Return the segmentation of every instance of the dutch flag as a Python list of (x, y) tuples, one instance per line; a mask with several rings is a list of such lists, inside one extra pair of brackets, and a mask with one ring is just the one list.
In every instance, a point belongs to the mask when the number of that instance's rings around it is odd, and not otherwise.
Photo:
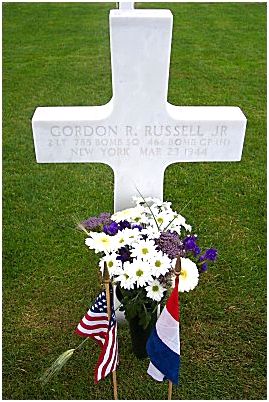
[(157, 321), (155, 326), (147, 342), (147, 353), (150, 358), (150, 362), (147, 373), (157, 381), (162, 381), (166, 379), (170, 380), (173, 384), (178, 384), (179, 380), (180, 358), (179, 320), (178, 282), (178, 275), (175, 282), (175, 286), (160, 316)]

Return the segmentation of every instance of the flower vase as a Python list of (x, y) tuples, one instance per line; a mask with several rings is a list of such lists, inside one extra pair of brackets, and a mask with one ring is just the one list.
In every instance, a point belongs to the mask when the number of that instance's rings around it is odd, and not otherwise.
[(157, 312), (155, 311), (152, 315), (151, 321), (150, 322), (146, 328), (143, 328), (143, 326), (139, 324), (139, 317), (137, 316), (133, 318), (128, 320), (131, 338), (133, 352), (137, 358), (142, 359), (147, 357), (146, 345), (147, 341), (156, 322), (157, 318)]
[[(151, 314), (151, 319), (147, 327), (145, 329), (139, 322), (139, 317), (137, 316), (127, 320), (129, 326), (131, 338), (133, 352), (137, 358), (142, 359), (147, 357), (146, 345), (148, 337), (149, 337), (154, 326), (157, 320), (157, 309)], [(116, 295), (119, 301), (122, 301), (123, 297), (119, 286), (116, 286)], [(148, 312), (153, 311), (149, 306), (147, 309)]]

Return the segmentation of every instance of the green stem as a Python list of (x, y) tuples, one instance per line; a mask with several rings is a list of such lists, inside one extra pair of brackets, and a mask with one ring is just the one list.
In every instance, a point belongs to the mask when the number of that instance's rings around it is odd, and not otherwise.
[(188, 204), (184, 204), (186, 205), (181, 209), (179, 213), (181, 214), (182, 210), (183, 212), (184, 210), (192, 201), (192, 199), (191, 199), (186, 203)]
[(74, 352), (80, 350), (81, 349), (83, 344), (90, 338), (88, 337), (87, 337), (75, 348)]
[[(179, 214), (175, 216), (168, 224), (165, 228), (164, 231), (166, 231), (173, 221), (177, 218)], [(180, 212), (180, 215), (182, 211), (189, 205), (192, 200), (189, 200), (189, 201), (183, 208)]]
[(178, 216), (177, 214), (168, 224), (163, 231), (166, 231), (171, 224)]
[(122, 306), (122, 302), (115, 310), (116, 311)]
[(197, 265), (200, 266), (204, 264), (205, 263), (209, 262), (209, 260), (208, 259), (201, 261), (197, 262)]
[(152, 312), (152, 314), (155, 313), (155, 312), (157, 309), (159, 305), (158, 303), (154, 308)]

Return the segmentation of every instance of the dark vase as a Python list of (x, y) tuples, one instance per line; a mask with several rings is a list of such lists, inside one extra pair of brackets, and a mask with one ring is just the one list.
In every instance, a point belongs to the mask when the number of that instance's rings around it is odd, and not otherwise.
[(139, 317), (136, 316), (128, 321), (129, 325), (130, 332), (132, 344), (132, 348), (133, 352), (137, 358), (142, 359), (147, 357), (146, 345), (147, 341), (156, 322), (157, 318), (157, 312), (155, 311), (152, 315), (152, 316), (151, 320), (148, 326), (144, 329), (139, 323)]
[[(130, 332), (133, 352), (137, 358), (142, 359), (147, 357), (146, 344), (148, 339), (155, 324), (157, 320), (157, 309), (152, 315), (151, 320), (146, 328), (139, 324), (139, 318), (140, 317), (136, 316), (131, 319), (127, 320), (129, 325)], [(122, 295), (119, 287), (117, 285), (116, 292), (117, 297), (121, 302), (122, 298)], [(149, 306), (148, 311), (152, 310)]]

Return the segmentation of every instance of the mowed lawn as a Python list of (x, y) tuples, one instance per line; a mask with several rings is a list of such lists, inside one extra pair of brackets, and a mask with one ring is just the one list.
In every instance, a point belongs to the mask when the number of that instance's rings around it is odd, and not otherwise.
[[(114, 399), (109, 378), (94, 386), (93, 372), (98, 356), (98, 346), (90, 339), (81, 353), (76, 354), (59, 375), (43, 389), (37, 379), (60, 353), (79, 344), (80, 340), (72, 331), (100, 289), (96, 255), (85, 248), (83, 235), (75, 230), (76, 222), (104, 211), (113, 211), (113, 175), (110, 167), (99, 164), (36, 164), (31, 127), (31, 118), (36, 106), (79, 105), (100, 105), (106, 103), (112, 95), (109, 46), (108, 13), (115, 3), (5, 3), (3, 9), (3, 237), (3, 399)], [(248, 124), (242, 160), (236, 163), (210, 163), (174, 164), (166, 170), (163, 196), (179, 211), (190, 201), (183, 214), (199, 235), (202, 248), (213, 246), (220, 250), (217, 265), (202, 276), (196, 291), (181, 295), (181, 351), (182, 361), (180, 387), (173, 389), (173, 399), (266, 399), (266, 196), (266, 60), (266, 3), (136, 3), (140, 8), (170, 8), (174, 15), (174, 25), (169, 87), (169, 101), (176, 105), (224, 105), (241, 107), (248, 119)], [(128, 326), (119, 328), (120, 365), (118, 369), (119, 399), (167, 399), (167, 384), (154, 382), (146, 373), (148, 360), (138, 360), (132, 355)]]

